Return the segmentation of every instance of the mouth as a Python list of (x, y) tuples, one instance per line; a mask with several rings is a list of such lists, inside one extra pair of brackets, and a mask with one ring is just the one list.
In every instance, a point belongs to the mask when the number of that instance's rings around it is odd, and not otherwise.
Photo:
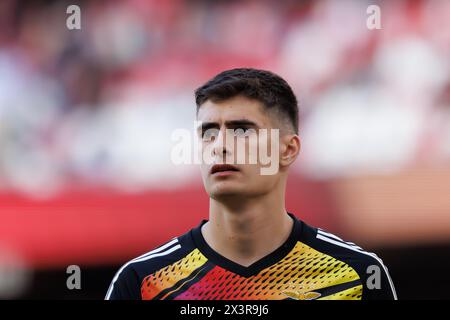
[(237, 172), (240, 170), (236, 167), (231, 165), (225, 164), (217, 164), (211, 167), (210, 174), (215, 175), (213, 174), (220, 175), (224, 175), (231, 174), (235, 172)]

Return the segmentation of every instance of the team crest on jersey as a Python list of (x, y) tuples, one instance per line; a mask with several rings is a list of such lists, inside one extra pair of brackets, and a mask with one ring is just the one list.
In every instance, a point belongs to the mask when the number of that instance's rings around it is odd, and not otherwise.
[(322, 295), (320, 293), (314, 292), (313, 291), (305, 292), (304, 288), (302, 286), (298, 286), (296, 289), (293, 285), (294, 288), (283, 291), (282, 293), (291, 299), (298, 300), (313, 300), (318, 298)]

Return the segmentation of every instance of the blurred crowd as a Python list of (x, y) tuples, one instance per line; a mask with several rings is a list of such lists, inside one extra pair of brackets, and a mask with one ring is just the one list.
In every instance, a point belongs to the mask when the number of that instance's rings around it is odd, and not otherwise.
[[(195, 167), (176, 166), (170, 162), (171, 134), (175, 128), (192, 128), (195, 115), (194, 90), (211, 76), (227, 68), (249, 66), (271, 70), (281, 75), (292, 85), (300, 103), (301, 113), (300, 128), (303, 150), (295, 170), (313, 179), (326, 179), (351, 175), (388, 173), (413, 166), (449, 164), (450, 158), (450, 1), (233, 1), (154, 0), (100, 1), (31, 1), (1, 0), (0, 5), (0, 191), (11, 190), (41, 195), (76, 186), (106, 185), (125, 190), (171, 186), (188, 181), (198, 174)], [(67, 30), (67, 5), (75, 3), (81, 7), (81, 30)], [(376, 3), (381, 7), (381, 30), (369, 30), (366, 25), (368, 5)]]

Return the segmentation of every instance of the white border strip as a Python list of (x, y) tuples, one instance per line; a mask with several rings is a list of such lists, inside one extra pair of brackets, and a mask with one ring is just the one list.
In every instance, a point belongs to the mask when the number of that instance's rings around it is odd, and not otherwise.
[(318, 233), (319, 233), (324, 236), (326, 236), (329, 238), (331, 238), (339, 241), (343, 243), (354, 247), (360, 250), (361, 250), (365, 251), (360, 247), (356, 245), (357, 244), (351, 242), (345, 241), (341, 238), (335, 235), (324, 231), (325, 230), (319, 229), (318, 228)]
[(109, 300), (109, 299), (114, 287), (114, 284), (117, 280), (121, 272), (129, 265), (133, 263), (138, 262), (145, 261), (155, 257), (162, 256), (169, 254), (178, 249), (181, 248), (181, 245), (177, 245), (165, 251), (164, 250), (169, 247), (178, 242), (177, 238), (174, 239), (161, 247), (160, 247), (147, 253), (140, 256), (128, 262), (121, 267), (118, 271), (114, 277), (106, 295), (105, 300)]

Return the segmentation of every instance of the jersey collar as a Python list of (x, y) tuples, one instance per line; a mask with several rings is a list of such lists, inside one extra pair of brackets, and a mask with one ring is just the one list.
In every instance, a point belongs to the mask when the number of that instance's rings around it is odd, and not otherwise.
[(294, 247), (300, 237), (302, 229), (302, 222), (291, 213), (287, 213), (294, 221), (291, 232), (287, 240), (282, 245), (272, 252), (247, 267), (232, 261), (213, 250), (206, 242), (201, 232), (201, 227), (209, 220), (202, 220), (200, 224), (191, 230), (191, 235), (195, 245), (206, 258), (218, 266), (224, 269), (245, 277), (249, 277), (257, 274), (262, 270), (282, 260)]

